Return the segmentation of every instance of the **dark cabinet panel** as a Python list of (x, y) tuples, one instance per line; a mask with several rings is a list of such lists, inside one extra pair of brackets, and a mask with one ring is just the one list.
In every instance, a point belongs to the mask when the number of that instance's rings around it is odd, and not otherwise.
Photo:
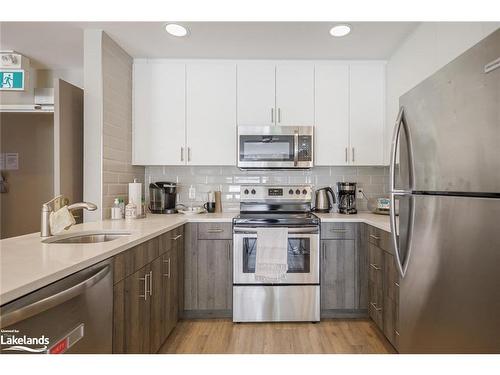
[(141, 269), (118, 283), (114, 287), (114, 330), (113, 347), (114, 353), (149, 353), (150, 347), (150, 306), (149, 279), (151, 275), (151, 270), (149, 264)]
[(159, 238), (157, 237), (152, 239), (119, 254), (114, 257), (114, 281), (115, 283), (130, 275), (154, 260), (159, 254)]
[(120, 278), (138, 265), (145, 263), (143, 267), (115, 283), (114, 291), (113, 353), (156, 353), (177, 323), (179, 308), (179, 272), (179, 253), (183, 248), (183, 228), (179, 227), (115, 257), (115, 264), (119, 265)]

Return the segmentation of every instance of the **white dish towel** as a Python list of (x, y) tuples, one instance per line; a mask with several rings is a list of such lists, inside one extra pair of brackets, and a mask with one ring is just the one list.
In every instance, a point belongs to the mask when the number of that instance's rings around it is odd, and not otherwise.
[(288, 268), (287, 257), (288, 229), (279, 227), (277, 228), (257, 228), (257, 248), (255, 272), (255, 279), (258, 281), (265, 281), (274, 282), (286, 279), (286, 275)]
[(50, 213), (49, 220), (50, 229), (52, 234), (59, 234), (73, 225), (77, 223), (76, 222), (72, 214), (68, 210), (67, 206), (63, 206), (63, 207), (56, 211)]

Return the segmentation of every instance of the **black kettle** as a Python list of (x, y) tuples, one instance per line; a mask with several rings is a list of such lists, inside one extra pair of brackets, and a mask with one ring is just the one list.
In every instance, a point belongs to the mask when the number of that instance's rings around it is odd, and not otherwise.
[(335, 196), (334, 192), (331, 187), (325, 187), (315, 191), (315, 206), (312, 211), (326, 213), (330, 212), (336, 202)]

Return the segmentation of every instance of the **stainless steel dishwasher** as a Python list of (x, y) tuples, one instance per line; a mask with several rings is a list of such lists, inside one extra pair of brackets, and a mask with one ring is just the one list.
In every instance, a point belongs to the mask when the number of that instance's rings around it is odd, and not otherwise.
[(69, 353), (112, 353), (113, 282), (112, 261), (106, 260), (62, 279), (16, 300), (0, 307), (1, 353), (48, 353), (52, 354)]

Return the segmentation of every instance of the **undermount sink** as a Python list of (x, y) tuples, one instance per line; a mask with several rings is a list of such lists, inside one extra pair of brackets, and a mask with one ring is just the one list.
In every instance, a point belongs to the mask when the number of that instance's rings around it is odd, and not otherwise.
[(42, 241), (42, 243), (51, 244), (89, 244), (107, 242), (122, 238), (131, 234), (130, 232), (108, 231), (97, 231), (93, 232), (75, 233), (71, 234), (54, 236), (49, 238)]

